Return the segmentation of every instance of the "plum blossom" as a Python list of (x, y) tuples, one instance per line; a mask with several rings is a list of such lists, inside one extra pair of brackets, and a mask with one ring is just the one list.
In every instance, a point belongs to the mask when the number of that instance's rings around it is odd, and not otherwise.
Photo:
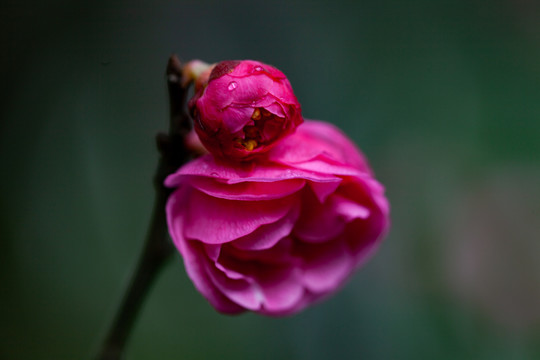
[[(274, 135), (281, 139), (250, 161), (230, 162), (223, 154), (250, 152), (245, 143), (241, 147), (210, 144), (203, 134), (201, 139), (211, 152), (186, 164), (166, 179), (165, 185), (176, 188), (169, 198), (166, 210), (170, 235), (183, 258), (186, 271), (197, 289), (218, 311), (231, 314), (249, 311), (272, 316), (295, 314), (310, 304), (335, 292), (374, 253), (389, 228), (389, 206), (382, 186), (375, 179), (366, 159), (351, 141), (335, 127), (325, 122), (307, 121), (290, 134), (300, 120), (293, 120), (290, 127), (284, 127), (286, 136)], [(229, 131), (221, 140), (236, 136), (252, 123), (239, 115), (233, 127), (222, 125), (224, 113), (201, 111), (214, 101), (218, 108), (228, 101), (216, 90), (213, 101), (208, 95), (213, 93), (211, 80), (204, 94), (196, 96), (199, 126), (225, 128)], [(262, 100), (249, 110), (265, 109), (278, 118), (299, 115), (299, 110), (292, 95), (280, 95), (290, 100), (286, 106), (276, 101)], [(258, 64), (249, 62), (244, 69), (238, 67), (217, 79), (226, 85), (236, 80), (238, 93), (262, 92), (257, 80), (243, 83), (234, 71), (251, 72)], [(266, 66), (268, 74), (257, 78), (264, 82), (284, 81), (281, 72)], [(242, 89), (250, 83), (256, 90)], [(236, 108), (230, 111), (234, 114), (243, 112)]]

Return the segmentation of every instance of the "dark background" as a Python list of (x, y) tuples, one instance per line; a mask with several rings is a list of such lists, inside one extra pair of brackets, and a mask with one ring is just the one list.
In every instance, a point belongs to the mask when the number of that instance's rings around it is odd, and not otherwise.
[(167, 127), (168, 115), (164, 71), (169, 54), (176, 53), (184, 60), (256, 59), (275, 65), (287, 74), (302, 105), (305, 116), (335, 123), (347, 132), (368, 156), (379, 179), (385, 184), (392, 207), (392, 231), (378, 253), (336, 296), (293, 317), (274, 319), (250, 314), (234, 317), (217, 314), (194, 289), (184, 271), (180, 256), (175, 257), (158, 279), (144, 307), (128, 348), (126, 359), (540, 359), (540, 3), (533, 0), (375, 1), (342, 2), (336, 1), (108, 1), (78, 2), (63, 0), (24, 2), (3, 0), (0, 10), (0, 125), (0, 359), (90, 359), (108, 327), (141, 247), (152, 205), (151, 179), (157, 159), (153, 135)]

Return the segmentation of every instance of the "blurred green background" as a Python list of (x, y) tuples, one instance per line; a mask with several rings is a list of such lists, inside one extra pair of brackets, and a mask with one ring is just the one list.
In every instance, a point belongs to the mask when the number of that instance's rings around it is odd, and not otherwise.
[(273, 319), (249, 314), (233, 317), (217, 314), (192, 287), (178, 255), (163, 271), (146, 302), (128, 347), (128, 359), (540, 359), (540, 3), (534, 0), (296, 1), (110, 1), (77, 2), (62, 0), (24, 2), (5, 0), (0, 7), (1, 114), (0, 153), (2, 168), (0, 200), (0, 359), (90, 359), (108, 327), (142, 245), (153, 197), (151, 178), (158, 160), (153, 135), (167, 127), (168, 113), (164, 71), (169, 54), (176, 53), (184, 60), (256, 59), (275, 65), (287, 74), (308, 118), (324, 119), (342, 127), (367, 154), (379, 179), (385, 184), (392, 207), (392, 231), (376, 256), (336, 296), (291, 318)]

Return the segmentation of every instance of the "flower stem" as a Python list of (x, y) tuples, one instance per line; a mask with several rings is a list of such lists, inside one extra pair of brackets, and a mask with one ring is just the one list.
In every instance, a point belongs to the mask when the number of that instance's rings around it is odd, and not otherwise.
[(174, 252), (174, 248), (168, 236), (165, 212), (165, 206), (171, 190), (162, 185), (165, 178), (189, 160), (191, 154), (185, 145), (185, 138), (191, 127), (191, 122), (185, 110), (185, 106), (188, 84), (182, 84), (182, 67), (177, 56), (173, 55), (169, 60), (166, 73), (167, 78), (170, 108), (170, 121), (168, 134), (158, 134), (157, 143), (161, 156), (154, 178), (155, 192), (154, 207), (144, 248), (128, 288), (99, 354), (96, 359), (101, 360), (116, 360), (121, 359), (127, 342), (146, 295), (159, 271)]
[(167, 238), (165, 220), (163, 215), (166, 198), (162, 193), (157, 193), (154, 206), (153, 214), (146, 243), (131, 281), (103, 347), (100, 355), (97, 359), (106, 360), (120, 359), (129, 336), (144, 299), (156, 276), (167, 260), (173, 252), (172, 246)]

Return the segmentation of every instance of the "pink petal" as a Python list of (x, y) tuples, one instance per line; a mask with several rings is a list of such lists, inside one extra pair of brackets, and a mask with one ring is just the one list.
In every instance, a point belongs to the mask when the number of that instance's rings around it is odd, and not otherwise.
[(386, 217), (389, 215), (389, 205), (388, 201), (384, 195), (384, 187), (371, 177), (363, 176), (358, 177), (345, 177), (339, 189), (341, 195), (352, 199), (356, 202), (362, 204), (371, 209), (377, 209)]
[(263, 308), (257, 312), (268, 316), (272, 316), (277, 317), (286, 316), (297, 313), (316, 301), (321, 298), (321, 294), (314, 294), (310, 292), (305, 288), (303, 294), (300, 300), (293, 305), (285, 309), (279, 311), (273, 310), (275, 311), (269, 311)]
[(316, 196), (320, 203), (325, 201), (328, 196), (336, 191), (340, 184), (342, 180), (338, 179), (333, 182), (309, 182), (309, 186)]
[(285, 216), (297, 202), (298, 198), (293, 195), (288, 197), (274, 200), (258, 201), (236, 201), (214, 198), (193, 189), (188, 198), (184, 199), (186, 206), (185, 212), (186, 220), (184, 226), (184, 236), (189, 239), (197, 239), (209, 244), (216, 244), (228, 242), (251, 233), (261, 225), (275, 222)]
[(234, 77), (229, 74), (213, 80), (209, 83), (204, 92), (197, 102), (197, 107), (202, 110), (212, 109), (221, 110), (233, 104), (251, 105), (252, 102), (258, 100), (266, 95), (273, 84), (273, 80), (266, 76), (255, 76), (239, 78)]
[(270, 94), (277, 99), (282, 103), (291, 104), (295, 105), (299, 103), (288, 80), (284, 78), (284, 80), (274, 82), (272, 87), (269, 91), (269, 95)]
[(342, 284), (344, 280), (351, 272), (354, 266), (353, 259), (344, 241), (337, 240), (331, 242), (318, 245), (303, 245), (304, 249), (301, 253), (306, 255), (302, 278), (303, 284), (311, 291), (317, 293), (332, 291)]
[(188, 196), (192, 189), (188, 186), (182, 186), (174, 191), (174, 193), (170, 195), (166, 205), (166, 212), (169, 231), (170, 234), (174, 243), (182, 254), (183, 256), (182, 248), (182, 244), (185, 239), (183, 235), (184, 227), (184, 212), (185, 204), (183, 199)]
[(293, 240), (288, 236), (281, 239), (270, 248), (255, 250), (248, 250), (240, 249), (235, 246), (235, 241), (223, 245), (221, 254), (218, 262), (227, 268), (243, 274), (251, 274), (264, 269), (270, 265), (289, 266), (299, 264), (299, 258), (293, 254)]
[[(227, 298), (214, 284), (208, 274), (203, 268), (204, 264), (199, 260), (191, 261), (185, 266), (188, 276), (192, 281), (197, 289), (210, 303), (217, 311), (229, 314), (237, 314), (246, 311), (246, 308), (241, 306)], [(183, 261), (186, 261), (185, 256)]]
[(367, 207), (351, 200), (342, 196), (336, 194), (331, 198), (335, 201), (334, 209), (337, 214), (341, 215), (343, 219), (347, 222), (349, 222), (355, 219), (364, 219), (368, 218), (371, 212)]
[[(239, 78), (236, 78), (228, 76), (224, 76), (224, 77), (216, 81), (215, 85), (213, 81), (209, 86), (216, 86), (218, 81), (220, 87), (215, 87), (218, 89), (226, 90), (228, 94), (226, 95), (233, 100), (230, 104), (251, 106), (253, 102), (258, 100), (264, 97), (268, 94), (268, 90), (272, 87), (273, 83), (272, 79), (266, 76), (251, 76)], [(235, 89), (231, 92), (228, 89), (232, 81), (237, 84)]]
[(377, 211), (372, 214), (367, 220), (357, 220), (350, 223), (347, 227), (344, 233), (344, 237), (349, 248), (355, 259), (356, 266), (359, 266), (369, 259), (377, 248), (381, 240), (386, 233), (389, 225), (389, 221), (381, 212)]
[(221, 252), (221, 244), (207, 244), (203, 243), (203, 247), (208, 258), (214, 262), (218, 259)]
[(329, 174), (344, 176), (356, 176), (360, 177), (367, 174), (351, 166), (336, 164), (331, 163), (322, 159), (312, 159), (312, 160), (299, 163), (289, 164), (297, 169), (308, 171), (319, 172)]
[[(254, 311), (261, 305), (268, 311), (273, 312), (277, 311), (283, 312), (300, 300), (304, 291), (298, 275), (297, 263), (293, 261), (281, 262), (282, 254), (290, 257), (292, 241), (288, 239), (279, 243), (270, 250), (254, 251), (244, 251), (236, 249), (229, 244), (225, 245), (216, 268), (222, 270), (221, 274), (214, 270), (210, 276), (214, 284), (232, 301)], [(230, 276), (230, 274), (241, 274), (238, 276)], [(259, 262), (265, 258), (264, 263)], [(284, 247), (280, 246), (283, 242)]]
[(369, 211), (369, 216), (366, 218), (359, 218), (350, 222), (345, 229), (344, 236), (357, 264), (361, 264), (370, 257), (389, 227), (388, 208), (388, 204), (386, 200), (382, 195), (373, 191), (374, 187), (377, 183), (373, 181), (357, 181), (358, 179), (350, 178), (352, 179), (346, 179), (340, 189), (340, 193), (352, 198), (356, 202), (364, 205)]
[(251, 118), (253, 111), (254, 110), (250, 107), (227, 106), (229, 107), (225, 107), (220, 115), (221, 118), (225, 118), (228, 120), (223, 122), (223, 126), (225, 127), (228, 132), (234, 134), (239, 132), (248, 124), (253, 121)]
[[(273, 96), (270, 94), (266, 94), (265, 96), (252, 102), (251, 106), (254, 108), (259, 108), (261, 107), (266, 108), (272, 105), (277, 103), (277, 99)], [(283, 110), (281, 112), (283, 115)]]
[(288, 167), (277, 166), (272, 164), (263, 164), (257, 163), (252, 169), (249, 175), (236, 173), (239, 176), (229, 178), (228, 183), (232, 184), (246, 181), (265, 182), (271, 182), (289, 179), (303, 179), (315, 182), (334, 182), (340, 178), (329, 174), (317, 173), (310, 171), (305, 171), (301, 169), (296, 169)]
[(303, 201), (303, 210), (294, 230), (299, 239), (306, 242), (317, 243), (327, 241), (339, 235), (344, 230), (346, 223), (358, 218), (364, 218), (368, 217), (370, 213), (369, 209), (361, 204), (339, 195), (333, 194), (322, 204), (312, 196), (306, 195)]
[(180, 168), (173, 174), (168, 176), (165, 181), (165, 185), (169, 187), (174, 187), (186, 181), (184, 175), (192, 175), (209, 177), (222, 180), (230, 184), (245, 182), (273, 182), (291, 179), (303, 179), (315, 182), (332, 182), (341, 181), (341, 179), (331, 174), (320, 173), (287, 167), (266, 162), (262, 162), (242, 164), (238, 163), (233, 167), (226, 163), (216, 160), (212, 155), (205, 155), (189, 162)]
[(229, 179), (235, 179), (243, 177), (248, 177), (252, 170), (252, 165), (237, 164), (234, 168), (223, 162), (218, 162), (211, 154), (207, 154), (191, 161), (180, 167), (177, 171), (166, 178), (164, 184), (168, 187), (175, 187), (186, 181), (185, 175), (209, 177), (219, 179), (226, 181)]
[(245, 275), (242, 273), (231, 269), (226, 267), (216, 260), (214, 263), (215, 267), (221, 271), (229, 278), (234, 280), (235, 279), (245, 279)]
[(388, 215), (390, 210), (388, 199), (385, 197), (384, 193), (385, 189), (383, 185), (381, 185), (376, 179), (370, 178), (372, 179), (363, 179), (369, 190), (375, 202), (384, 214)]
[(274, 223), (261, 226), (252, 233), (238, 239), (231, 243), (235, 248), (242, 250), (262, 250), (271, 248), (280, 240), (286, 237), (290, 234), (299, 215), (299, 205), (290, 211), (286, 216)]
[[(353, 168), (356, 172), (372, 174), (372, 173), (366, 160), (357, 147), (337, 128), (327, 123), (309, 120), (306, 120), (303, 125), (298, 127), (295, 133), (284, 139), (281, 144), (270, 151), (270, 160), (287, 165), (294, 165), (300, 168), (331, 173), (334, 171), (329, 167), (323, 168), (324, 163), (332, 164), (339, 171), (335, 174), (341, 174), (346, 168), (349, 174)], [(307, 162), (312, 160), (316, 162), (306, 165)], [(317, 157), (320, 160), (315, 161)]]
[(190, 241), (186, 241), (182, 234), (183, 215), (177, 208), (182, 203), (175, 196), (171, 196), (167, 204), (167, 219), (172, 239), (184, 259), (184, 265), (188, 276), (194, 284), (197, 290), (220, 312), (233, 314), (245, 311), (245, 309), (232, 302), (223, 295), (212, 282), (209, 278), (206, 272), (205, 267), (208, 261), (203, 250), (196, 246), (196, 242)]
[(257, 288), (249, 281), (245, 278), (241, 279), (232, 279), (228, 277), (222, 272), (210, 265), (207, 268), (207, 272), (214, 285), (231, 301), (249, 310), (256, 310), (261, 307), (262, 297)]
[(342, 219), (332, 212), (332, 208), (328, 204), (324, 206), (318, 206), (314, 205), (313, 208), (307, 209), (303, 211), (301, 216), (294, 229), (294, 233), (301, 241), (312, 243), (319, 243), (327, 241), (339, 235), (344, 229), (345, 223)]
[(299, 269), (295, 268), (277, 268), (259, 273), (256, 279), (259, 286), (262, 292), (264, 311), (270, 313), (277, 313), (286, 311), (295, 306), (302, 298), (304, 293), (304, 289), (302, 285), (302, 281), (299, 275)]
[(283, 106), (277, 102), (274, 101), (269, 104), (269, 105), (263, 107), (271, 113), (281, 118), (285, 118), (285, 113), (283, 109)]
[(294, 179), (272, 182), (243, 182), (231, 184), (225, 183), (219, 179), (199, 176), (189, 176), (189, 184), (195, 188), (211, 196), (224, 199), (247, 201), (254, 200), (269, 200), (284, 197), (298, 191), (304, 187), (305, 181), (301, 179)]
[(307, 125), (306, 121), (302, 125), (297, 128), (295, 133), (283, 139), (280, 144), (272, 149), (269, 154), (269, 159), (275, 162), (288, 165), (300, 163), (310, 160), (321, 154), (321, 150), (316, 147), (309, 144), (311, 143), (310, 139), (300, 133), (300, 129)]

